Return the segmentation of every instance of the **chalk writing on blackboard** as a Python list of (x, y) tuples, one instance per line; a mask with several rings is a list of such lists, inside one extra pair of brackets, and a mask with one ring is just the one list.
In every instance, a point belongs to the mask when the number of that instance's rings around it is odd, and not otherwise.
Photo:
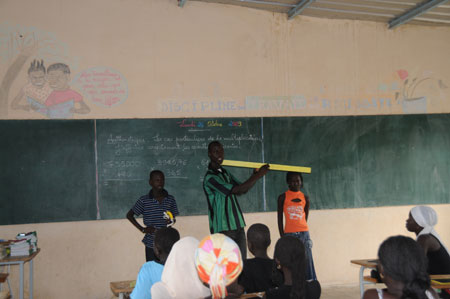
[[(165, 136), (159, 133), (149, 136), (117, 135), (110, 134), (107, 139), (106, 144), (110, 151), (114, 153), (115, 159), (103, 162), (102, 168), (105, 175), (103, 179), (105, 185), (110, 181), (121, 179), (128, 180), (146, 180), (146, 178), (136, 177), (136, 174), (141, 173), (135, 169), (149, 167), (142, 162), (134, 159), (131, 157), (140, 156), (146, 157), (151, 168), (165, 170), (167, 178), (175, 178), (188, 179), (187, 169), (194, 163), (199, 164), (203, 167), (207, 166), (208, 160), (204, 159), (208, 144), (211, 140), (219, 140), (225, 143), (224, 147), (228, 149), (234, 149), (238, 150), (242, 148), (244, 142), (262, 142), (261, 137), (253, 134), (237, 133), (230, 133), (226, 135), (213, 134), (201, 135), (187, 131), (185, 134)], [(184, 128), (194, 127), (198, 124), (193, 121), (177, 123)], [(201, 151), (202, 158), (201, 161), (187, 159), (186, 155), (194, 157), (197, 151)], [(209, 124), (216, 126), (222, 124), (218, 121), (213, 121)]]

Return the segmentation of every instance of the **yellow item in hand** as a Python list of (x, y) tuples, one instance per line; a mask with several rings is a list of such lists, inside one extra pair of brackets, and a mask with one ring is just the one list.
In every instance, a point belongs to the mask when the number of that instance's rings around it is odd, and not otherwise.
[(172, 226), (174, 223), (174, 219), (173, 215), (170, 211), (166, 211), (165, 213), (164, 211), (164, 219), (169, 220), (167, 221), (171, 221), (167, 224), (167, 227)]

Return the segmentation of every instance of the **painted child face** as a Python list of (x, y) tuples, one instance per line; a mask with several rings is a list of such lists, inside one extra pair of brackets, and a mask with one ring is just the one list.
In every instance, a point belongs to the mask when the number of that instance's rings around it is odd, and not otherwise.
[(51, 88), (55, 90), (64, 90), (68, 88), (69, 86), (69, 80), (70, 78), (69, 74), (64, 73), (62, 70), (50, 70), (47, 75), (47, 79)]
[(29, 77), (30, 83), (34, 86), (41, 88), (44, 86), (46, 80), (45, 77), (45, 73), (41, 70), (36, 70), (38, 71), (33, 71), (29, 73)]
[(158, 174), (154, 174), (150, 179), (149, 183), (153, 190), (159, 190), (157, 191), (164, 189), (165, 179), (164, 175), (157, 173)]
[(293, 175), (289, 178), (288, 183), (289, 190), (294, 191), (299, 191), (301, 186), (302, 186), (302, 181), (300, 177), (300, 175)]
[(222, 164), (222, 163), (224, 159), (224, 151), (223, 146), (218, 144), (219, 145), (214, 145), (208, 153), (209, 159), (210, 157), (211, 162), (219, 164), (219, 165)]

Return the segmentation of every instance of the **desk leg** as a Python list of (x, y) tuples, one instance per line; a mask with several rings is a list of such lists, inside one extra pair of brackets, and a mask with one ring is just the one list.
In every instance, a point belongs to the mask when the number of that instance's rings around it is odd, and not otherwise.
[(360, 285), (360, 294), (361, 298), (363, 298), (364, 290), (364, 273), (365, 267), (363, 266), (361, 266), (360, 269), (359, 281)]
[(19, 294), (19, 298), (22, 299), (24, 298), (24, 263), (22, 262), (20, 262), (20, 283)]
[(33, 260), (31, 259), (29, 263), (29, 299), (33, 299)]

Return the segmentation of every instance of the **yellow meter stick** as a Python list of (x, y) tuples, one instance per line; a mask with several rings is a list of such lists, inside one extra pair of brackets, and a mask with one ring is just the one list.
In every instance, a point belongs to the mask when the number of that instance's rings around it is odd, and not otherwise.
[[(269, 166), (270, 166), (270, 170), (287, 171), (296, 172), (307, 173), (311, 173), (311, 168), (308, 167), (296, 166), (285, 165), (275, 164), (270, 163)], [(267, 163), (251, 162), (242, 161), (228, 160), (223, 160), (222, 164), (220, 165), (225, 166), (243, 167), (248, 168), (259, 168), (266, 164)]]

